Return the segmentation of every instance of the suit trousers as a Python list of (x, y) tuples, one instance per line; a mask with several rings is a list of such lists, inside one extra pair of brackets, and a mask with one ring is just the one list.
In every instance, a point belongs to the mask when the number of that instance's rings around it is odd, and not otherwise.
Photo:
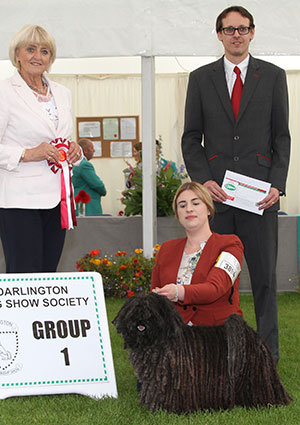
[(60, 203), (55, 208), (49, 209), (34, 209), (0, 208), (0, 233), (6, 264), (6, 273), (26, 273), (55, 272), (61, 256), (65, 238), (65, 229), (61, 230), (61, 224)]
[(254, 301), (257, 329), (264, 341), (270, 349), (276, 362), (279, 358), (278, 335), (277, 291), (276, 272), (276, 267), (278, 244), (278, 218), (277, 211), (267, 212), (265, 210), (262, 216), (235, 208), (230, 207), (223, 212), (216, 213), (211, 226), (214, 231), (221, 234), (227, 234), (234, 233), (240, 238), (244, 246), (244, 253), (249, 271)]

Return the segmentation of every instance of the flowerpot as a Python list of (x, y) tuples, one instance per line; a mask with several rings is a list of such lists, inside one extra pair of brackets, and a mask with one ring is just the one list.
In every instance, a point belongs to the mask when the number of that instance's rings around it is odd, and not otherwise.
[(78, 204), (78, 216), (85, 216), (85, 204), (81, 202), (79, 203)]

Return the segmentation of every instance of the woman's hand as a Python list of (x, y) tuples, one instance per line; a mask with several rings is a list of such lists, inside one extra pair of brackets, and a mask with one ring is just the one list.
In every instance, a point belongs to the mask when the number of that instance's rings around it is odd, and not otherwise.
[[(53, 163), (59, 163), (60, 158), (59, 154), (59, 150), (53, 145), (46, 142), (42, 142), (41, 144), (34, 148), (24, 150), (25, 152), (22, 162), (28, 162), (32, 161), (35, 162), (40, 161), (47, 160)], [(71, 142), (70, 147), (68, 153), (68, 158), (69, 162), (73, 164), (79, 160), (82, 155), (82, 151), (79, 145), (75, 142)]]
[(68, 161), (72, 164), (76, 163), (82, 156), (82, 151), (80, 146), (75, 142), (71, 142), (70, 147), (67, 154)]
[(58, 163), (59, 161), (59, 153), (58, 149), (54, 146), (46, 142), (42, 142), (41, 144), (34, 148), (28, 149), (25, 150), (25, 153), (23, 158), (23, 162), (29, 162), (33, 161), (34, 162), (46, 160), (50, 161), (54, 163)]
[(172, 284), (168, 284), (161, 288), (156, 288), (151, 292), (154, 292), (160, 295), (166, 296), (169, 300), (173, 302), (177, 302), (178, 300), (183, 301), (184, 299), (184, 289), (183, 285), (178, 285), (171, 283)]

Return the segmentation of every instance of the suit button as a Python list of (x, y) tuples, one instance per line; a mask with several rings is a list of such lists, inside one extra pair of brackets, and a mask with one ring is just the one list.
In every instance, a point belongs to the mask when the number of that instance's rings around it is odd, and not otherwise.
[(194, 311), (196, 311), (197, 309), (194, 305), (192, 309)]
[(187, 310), (187, 306), (186, 305), (182, 308), (185, 310)]
[(240, 139), (240, 137), (236, 135), (235, 137), (234, 135), (234, 140), (236, 141)]
[(239, 157), (237, 156), (236, 156), (233, 158), (235, 162), (239, 161)]

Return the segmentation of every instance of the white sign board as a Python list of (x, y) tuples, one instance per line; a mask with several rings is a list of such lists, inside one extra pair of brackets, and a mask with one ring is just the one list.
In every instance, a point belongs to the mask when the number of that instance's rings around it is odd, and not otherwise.
[(85, 273), (51, 273), (29, 274), (0, 274), (0, 398), (28, 395), (69, 393), (78, 393), (97, 398), (105, 396), (117, 397), (117, 391), (101, 276), (97, 273), (89, 272)]

